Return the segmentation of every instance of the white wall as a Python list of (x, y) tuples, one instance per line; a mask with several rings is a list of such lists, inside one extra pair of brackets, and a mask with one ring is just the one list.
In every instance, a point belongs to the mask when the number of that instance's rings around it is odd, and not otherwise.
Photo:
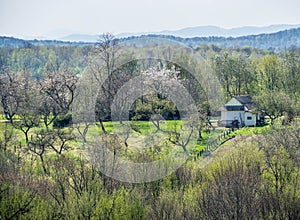
[(255, 126), (256, 124), (256, 115), (249, 112), (245, 112), (245, 126)]
[(233, 121), (234, 120), (238, 120), (241, 124), (241, 121), (240, 119), (241, 117), (243, 121), (245, 118), (245, 112), (243, 111), (222, 111), (221, 114), (221, 120), (229, 120)]
[(239, 111), (222, 111), (221, 114), (221, 120), (224, 121), (229, 121), (238, 120), (241, 124), (241, 118), (244, 123), (245, 123), (245, 126), (255, 126), (256, 124), (256, 115), (249, 112)]

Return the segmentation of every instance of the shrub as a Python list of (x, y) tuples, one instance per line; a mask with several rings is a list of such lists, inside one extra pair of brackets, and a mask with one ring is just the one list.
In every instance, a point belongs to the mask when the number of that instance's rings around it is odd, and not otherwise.
[(60, 116), (57, 117), (53, 122), (53, 127), (56, 128), (62, 128), (70, 126), (72, 123), (72, 115), (71, 113), (67, 113), (67, 114)]

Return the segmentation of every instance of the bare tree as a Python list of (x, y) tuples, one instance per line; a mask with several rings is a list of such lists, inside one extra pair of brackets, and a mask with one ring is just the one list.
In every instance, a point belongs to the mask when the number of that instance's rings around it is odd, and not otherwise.
[(43, 130), (31, 137), (31, 138), (27, 145), (28, 146), (28, 150), (34, 154), (40, 159), (44, 173), (47, 175), (51, 174), (46, 165), (45, 159), (44, 159), (46, 152), (47, 148), (49, 145), (49, 143), (53, 141), (51, 137), (48, 133), (47, 131), (43, 131)]
[(16, 115), (21, 104), (24, 100), (21, 84), (24, 79), (21, 75), (21, 73), (15, 73), (8, 71), (7, 71), (5, 75), (1, 76), (0, 81), (0, 87), (1, 103), (4, 113), (5, 117), (12, 123), (13, 123), (13, 117)]
[(52, 141), (49, 142), (48, 145), (54, 152), (60, 155), (62, 154), (62, 152), (67, 150), (71, 147), (67, 143), (74, 139), (74, 135), (72, 134), (70, 130), (54, 129), (56, 130), (51, 131), (50, 133)]
[(132, 78), (137, 72), (137, 68), (138, 64), (134, 58), (132, 54), (127, 51), (123, 51), (118, 39), (116, 39), (112, 34), (107, 33), (102, 35), (95, 47), (93, 60), (90, 63), (89, 68), (91, 73), (98, 83), (99, 85), (99, 93), (97, 97), (96, 108), (96, 116), (101, 126), (102, 131), (106, 132), (103, 122), (105, 120), (110, 120), (111, 116), (111, 106), (115, 96), (122, 85)]
[[(39, 97), (37, 84), (36, 80), (32, 78), (29, 72), (25, 71), (26, 72), (19, 73), (19, 75), (9, 76), (10, 79), (7, 85), (14, 84), (13, 91), (14, 95), (10, 95), (11, 91), (8, 92), (6, 98), (6, 105), (4, 105), (5, 112), (9, 119), (12, 125), (16, 128), (20, 130), (24, 133), (26, 144), (29, 140), (29, 132), (33, 127), (37, 127), (40, 122), (40, 118), (38, 113)], [(16, 114), (19, 117), (18, 120), (13, 120), (13, 118)]]
[(78, 78), (75, 74), (69, 72), (63, 71), (55, 73), (49, 73), (44, 80), (40, 81), (41, 101), (39, 108), (40, 113), (43, 121), (48, 130), (50, 124), (60, 115), (65, 115), (70, 109), (75, 97), (75, 90), (77, 86)]
[(197, 130), (198, 126), (192, 125), (184, 125), (186, 126), (179, 125), (180, 129), (179, 132), (176, 123), (174, 126), (174, 130), (169, 132), (169, 141), (173, 144), (177, 146), (180, 146), (184, 151), (186, 154), (188, 151), (187, 147), (189, 143), (190, 144), (193, 133)]
[(91, 65), (91, 68), (94, 76), (101, 87), (100, 94), (98, 94), (96, 106), (96, 115), (99, 122), (104, 133), (106, 132), (103, 121), (109, 118), (110, 112), (110, 106), (114, 96), (113, 84), (112, 73), (114, 71), (116, 64), (116, 59), (118, 59), (120, 46), (119, 47), (119, 42), (111, 33), (107, 33), (102, 35), (96, 45), (95, 50), (95, 56), (100, 59), (100, 63), (94, 61)]

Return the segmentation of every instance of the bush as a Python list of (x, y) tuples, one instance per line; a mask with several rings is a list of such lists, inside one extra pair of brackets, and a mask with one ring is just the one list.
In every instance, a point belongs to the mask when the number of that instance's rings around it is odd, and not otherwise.
[(53, 122), (53, 127), (56, 128), (62, 128), (70, 126), (72, 123), (72, 114), (68, 113), (67, 114), (60, 116), (57, 117)]

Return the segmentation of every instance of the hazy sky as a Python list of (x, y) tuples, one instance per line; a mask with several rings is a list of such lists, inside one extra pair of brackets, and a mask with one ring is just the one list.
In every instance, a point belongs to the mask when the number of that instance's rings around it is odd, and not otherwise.
[(264, 26), (272, 24), (300, 24), (300, 0), (294, 0), (204, 0), (113, 0), (86, 0), (82, 1), (70, 0), (0, 0), (0, 35), (14, 36), (18, 37), (31, 36), (46, 36), (65, 35), (71, 33), (98, 34), (105, 32), (111, 32), (115, 34), (123, 32), (139, 32), (169, 30), (174, 30), (186, 27), (208, 25), (214, 25), (227, 28), (241, 26)]

